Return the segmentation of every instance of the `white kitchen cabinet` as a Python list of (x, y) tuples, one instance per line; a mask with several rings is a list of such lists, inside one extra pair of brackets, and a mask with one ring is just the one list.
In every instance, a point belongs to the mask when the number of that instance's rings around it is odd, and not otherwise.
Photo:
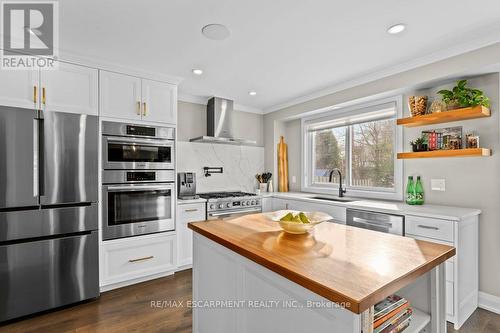
[(57, 69), (51, 70), (41, 70), (40, 81), (40, 87), (41, 107), (43, 111), (49, 111), (66, 112), (93, 115), (98, 115), (98, 70), (93, 68), (71, 64), (59, 61)]
[(100, 70), (100, 103), (102, 116), (133, 120), (140, 120), (175, 124), (177, 119), (177, 86), (157, 81), (143, 79), (133, 76)]
[(191, 267), (192, 263), (192, 257), (193, 237), (192, 232), (188, 227), (188, 223), (205, 220), (205, 211), (206, 213), (205, 202), (184, 204), (179, 203), (177, 209), (177, 220), (176, 224), (178, 253), (177, 262), (178, 269), (183, 269)]
[(34, 70), (26, 71), (22, 70), (12, 71), (2, 71), (0, 78), (0, 105), (35, 109), (39, 109), (45, 111), (52, 111), (76, 113), (81, 114), (98, 115), (98, 71), (95, 69), (63, 62), (58, 62), (58, 68), (50, 70)]
[(288, 209), (289, 204), (287, 200), (279, 198), (273, 198), (272, 201), (272, 211), (275, 211)]
[(160, 233), (156, 234), (112, 240), (103, 242), (101, 248), (100, 273), (100, 282), (101, 290), (108, 290), (166, 275), (171, 274), (175, 271), (176, 265), (176, 235), (169, 233)]
[(261, 201), (262, 207), (262, 212), (272, 212), (273, 210), (273, 200), (275, 200), (271, 197), (263, 197)]
[(440, 219), (411, 215), (407, 215), (405, 220), (406, 236), (427, 241), (440, 243), (456, 247), (456, 256), (448, 260), (445, 265), (446, 271), (446, 308), (447, 320), (454, 324), (455, 329), (459, 329), (463, 324), (476, 309), (478, 304), (478, 216), (471, 216), (458, 221)]
[(110, 117), (134, 120), (141, 120), (142, 114), (141, 79), (137, 77), (128, 75), (105, 71), (101, 70), (99, 73), (100, 87), (100, 115)]
[(32, 109), (37, 107), (39, 104), (39, 70), (2, 70), (0, 77), (0, 105), (13, 107), (28, 108)]
[(142, 79), (142, 112), (143, 120), (175, 124), (177, 120), (177, 89), (175, 85), (152, 80)]

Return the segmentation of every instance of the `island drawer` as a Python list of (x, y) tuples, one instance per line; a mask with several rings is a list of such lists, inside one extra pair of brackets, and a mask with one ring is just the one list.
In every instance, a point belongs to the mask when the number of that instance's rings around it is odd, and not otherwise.
[(428, 238), (450, 242), (454, 242), (454, 221), (420, 217), (412, 216), (406, 216), (405, 229), (406, 227), (406, 234), (420, 236)]

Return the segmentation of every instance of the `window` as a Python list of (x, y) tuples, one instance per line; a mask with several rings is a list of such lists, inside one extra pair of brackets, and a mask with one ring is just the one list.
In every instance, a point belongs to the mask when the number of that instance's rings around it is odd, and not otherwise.
[(334, 173), (331, 182), (329, 176), (332, 169), (339, 169), (343, 175), (342, 184), (347, 190), (347, 195), (365, 197), (392, 199), (402, 199), (402, 164), (395, 157), (397, 151), (401, 149), (402, 143), (401, 131), (396, 124), (396, 119), (401, 112), (401, 98), (393, 98), (337, 110), (333, 110), (312, 118), (303, 119), (302, 123), (304, 139), (304, 151), (303, 180), (302, 187), (303, 191), (338, 194), (339, 178), (338, 173)]

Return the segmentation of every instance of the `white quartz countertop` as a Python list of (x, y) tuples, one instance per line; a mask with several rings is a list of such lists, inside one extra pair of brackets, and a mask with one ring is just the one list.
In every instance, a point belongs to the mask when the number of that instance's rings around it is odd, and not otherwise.
[(322, 204), (326, 204), (340, 206), (348, 208), (372, 211), (398, 215), (411, 215), (459, 221), (468, 217), (481, 214), (481, 209), (447, 206), (425, 204), (421, 206), (412, 206), (400, 201), (396, 201), (370, 200), (345, 197), (354, 201), (348, 202), (339, 202), (317, 199), (313, 198), (318, 196), (329, 197), (326, 195), (298, 192), (288, 192), (286, 193), (278, 192), (272, 193), (263, 193), (261, 197), (270, 197), (294, 200), (300, 200)]
[(206, 203), (207, 200), (202, 198), (197, 198), (199, 199), (178, 199), (177, 202), (179, 204), (185, 204), (202, 203)]

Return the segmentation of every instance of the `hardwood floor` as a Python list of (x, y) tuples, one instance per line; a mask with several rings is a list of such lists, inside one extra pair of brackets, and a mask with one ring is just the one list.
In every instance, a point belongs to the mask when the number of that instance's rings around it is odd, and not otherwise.
[(49, 333), (56, 332), (105, 332), (109, 333), (120, 332), (160, 332), (164, 333), (175, 332), (184, 333), (191, 332), (191, 310), (186, 307), (167, 307), (160, 309), (151, 307), (151, 301), (169, 301), (173, 300), (186, 302), (191, 299), (191, 270), (187, 270), (168, 277), (163, 278), (103, 293), (99, 299), (63, 309), (58, 311), (47, 313), (11, 323), (0, 327), (0, 332), (18, 333), (37, 332)]
[[(45, 333), (60, 332), (157, 332), (167, 333), (171, 332), (186, 333), (191, 332), (191, 310), (184, 305), (191, 297), (192, 282), (191, 277), (191, 269), (171, 276), (103, 293), (99, 299), (63, 309), (34, 316), (0, 326), (0, 333), (41, 332)], [(500, 316), (479, 308), (459, 331), (453, 330), (452, 325), (448, 325), (448, 333), (500, 333)], [(172, 301), (183, 302), (182, 306), (176, 307), (174, 303), (169, 307), (160, 308), (151, 306), (151, 301)]]

